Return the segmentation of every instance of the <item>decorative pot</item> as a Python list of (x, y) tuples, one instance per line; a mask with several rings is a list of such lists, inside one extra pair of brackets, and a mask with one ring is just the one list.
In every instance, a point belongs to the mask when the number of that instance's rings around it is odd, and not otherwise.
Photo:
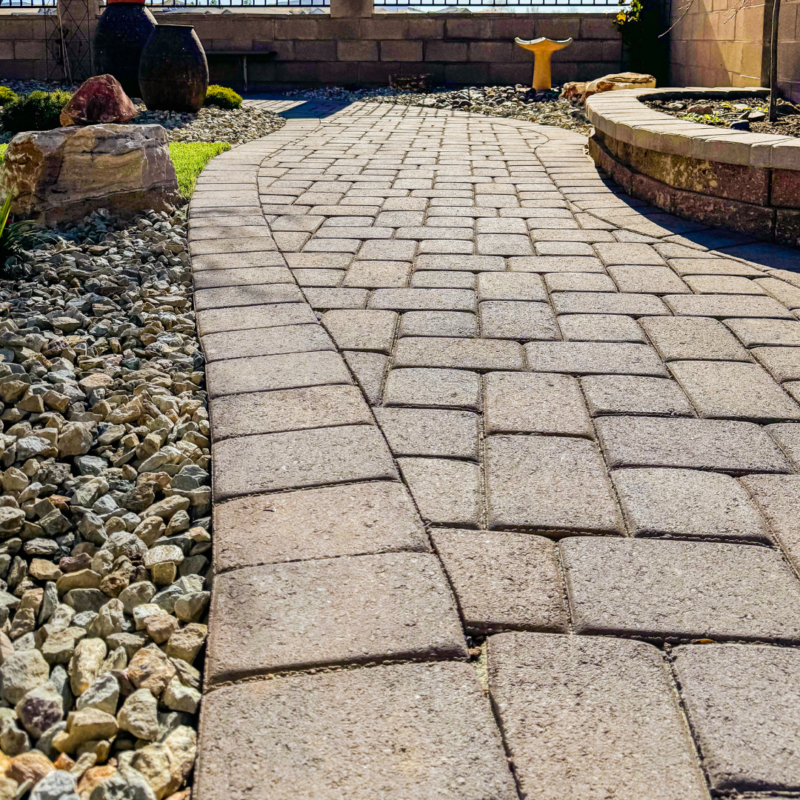
[(143, 51), (139, 68), (139, 84), (142, 97), (148, 109), (188, 112), (196, 112), (202, 107), (208, 86), (209, 74), (205, 53), (192, 25), (158, 25), (151, 34)]
[(95, 74), (111, 74), (118, 80), (127, 94), (133, 98), (140, 95), (138, 78), (140, 58), (145, 45), (157, 25), (154, 17), (142, 2), (121, 2), (117, 0), (108, 0), (108, 4), (98, 22), (94, 40)]

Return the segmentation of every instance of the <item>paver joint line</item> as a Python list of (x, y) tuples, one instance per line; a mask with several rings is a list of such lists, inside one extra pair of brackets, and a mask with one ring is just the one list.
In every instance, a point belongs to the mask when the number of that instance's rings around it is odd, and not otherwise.
[[(214, 584), (195, 800), (280, 800), (299, 797), (364, 800), (709, 800), (711, 792), (800, 792), (800, 681), (800, 522), (800, 279), (787, 269), (793, 253), (673, 218), (630, 198), (598, 173), (579, 134), (521, 121), (411, 106), (307, 103), (280, 130), (207, 169), (190, 210), (198, 327), (206, 354), (213, 457)], [(675, 641), (673, 672), (658, 646)], [(488, 637), (477, 659), (467, 637)]]

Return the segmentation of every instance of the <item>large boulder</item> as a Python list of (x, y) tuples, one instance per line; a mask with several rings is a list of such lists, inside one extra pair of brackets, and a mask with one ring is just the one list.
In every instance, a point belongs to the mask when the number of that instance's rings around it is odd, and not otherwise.
[(60, 122), (62, 126), (119, 123), (127, 123), (136, 116), (137, 110), (119, 82), (112, 75), (106, 74), (92, 77), (83, 83), (61, 111)]
[(127, 215), (146, 209), (164, 210), (180, 200), (175, 170), (169, 154), (167, 132), (159, 125), (106, 125), (62, 128), (48, 131), (20, 133), (9, 142), (0, 176), (1, 194), (14, 193), (12, 212), (47, 224), (64, 220), (78, 220), (97, 208), (105, 208), (116, 214)]

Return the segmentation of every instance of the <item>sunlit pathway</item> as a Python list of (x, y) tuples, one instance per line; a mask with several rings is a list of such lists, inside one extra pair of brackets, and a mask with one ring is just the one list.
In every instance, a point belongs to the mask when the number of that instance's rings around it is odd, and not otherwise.
[(517, 121), (412, 107), (260, 100), (289, 117), (281, 131), (216, 158), (201, 177), (190, 210), (198, 326), (207, 358), (213, 440), (216, 566), (195, 800), (692, 800), (737, 792), (765, 798), (800, 789), (800, 417), (800, 272), (799, 254), (670, 217), (623, 195), (596, 171), (579, 134)]

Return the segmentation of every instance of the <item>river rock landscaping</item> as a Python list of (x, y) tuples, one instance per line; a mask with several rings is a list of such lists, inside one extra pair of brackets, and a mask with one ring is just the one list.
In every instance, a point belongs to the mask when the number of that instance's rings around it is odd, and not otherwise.
[(644, 104), (650, 108), (688, 121), (758, 133), (800, 137), (800, 108), (779, 98), (778, 105), (778, 119), (773, 123), (768, 120), (768, 100), (763, 97), (742, 98), (735, 100), (723, 100), (711, 98), (693, 98), (683, 100), (643, 100)]
[(0, 484), (0, 681), (0, 799), (11, 800), (35, 785), (31, 797), (132, 798), (156, 800), (189, 796), (182, 788), (193, 768), (201, 681), (199, 654), (206, 638), (210, 541), (209, 432), (202, 356), (195, 329), (184, 209), (169, 213), (149, 212), (128, 223), (100, 211), (76, 225), (51, 232), (49, 239), (7, 261), (0, 285)]
[(429, 92), (411, 92), (392, 89), (362, 89), (350, 91), (341, 87), (330, 87), (287, 93), (290, 97), (321, 100), (359, 101), (455, 110), (516, 119), (555, 126), (588, 135), (590, 128), (582, 109), (573, 105), (567, 99), (560, 99), (560, 87), (538, 93), (534, 90), (521, 84), (513, 86), (494, 86), (472, 87), (454, 90), (436, 89)]

